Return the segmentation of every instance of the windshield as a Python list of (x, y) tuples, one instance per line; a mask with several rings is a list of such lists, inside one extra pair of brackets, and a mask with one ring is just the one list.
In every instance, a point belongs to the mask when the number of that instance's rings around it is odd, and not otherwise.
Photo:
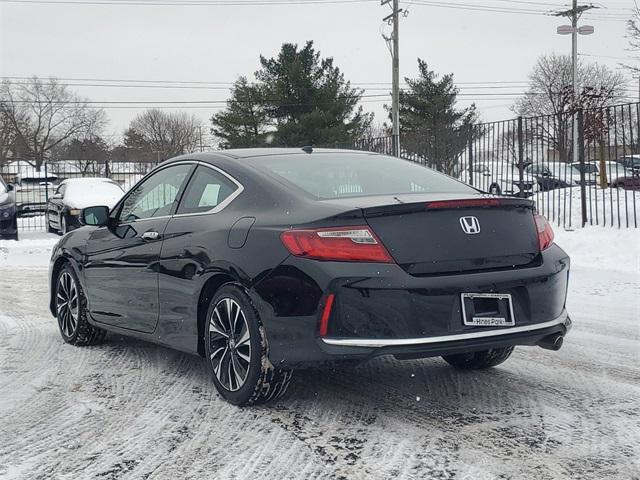
[(388, 156), (345, 153), (315, 153), (311, 154), (255, 157), (245, 160), (257, 168), (286, 181), (298, 187), (317, 198), (324, 199), (371, 195), (390, 195), (414, 193), (473, 193), (475, 190), (445, 175), (415, 163)]
[(1, 176), (0, 179), (0, 194), (6, 193), (6, 185)]

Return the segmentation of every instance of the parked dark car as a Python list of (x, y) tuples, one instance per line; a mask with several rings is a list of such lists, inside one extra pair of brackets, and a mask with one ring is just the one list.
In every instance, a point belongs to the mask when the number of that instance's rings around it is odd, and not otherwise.
[(62, 235), (80, 226), (79, 218), (82, 208), (97, 204), (113, 207), (125, 192), (118, 183), (107, 178), (91, 177), (80, 178), (64, 180), (56, 189), (47, 204), (47, 223), (49, 232), (57, 232)]
[(620, 177), (611, 182), (611, 188), (619, 188), (627, 190), (640, 191), (640, 173), (635, 173)]
[(17, 212), (13, 185), (5, 183), (1, 176), (0, 178), (0, 238), (6, 238), (18, 240)]
[(384, 354), (406, 359), (440, 356), (456, 368), (473, 369), (492, 367), (506, 361), (516, 345), (536, 345), (557, 351), (571, 325), (565, 306), (570, 262), (566, 253), (553, 243), (553, 230), (528, 199), (488, 196), (452, 178), (417, 164), (371, 152), (298, 149), (251, 149), (187, 155), (164, 162), (139, 182), (113, 209), (97, 206), (84, 209), (81, 218), (87, 226), (65, 235), (54, 248), (50, 268), (50, 311), (56, 316), (63, 340), (73, 345), (89, 345), (101, 341), (109, 330), (205, 357), (216, 388), (229, 403), (248, 405), (268, 401), (284, 393), (294, 368), (331, 362), (359, 362)]
[(640, 173), (640, 155), (637, 154), (633, 155), (627, 155), (620, 158), (615, 161), (622, 165), (625, 169), (629, 169), (635, 172)]
[[(542, 163), (526, 165), (525, 170), (526, 173), (536, 178), (541, 191), (547, 191), (559, 188), (566, 188), (580, 184), (580, 172), (574, 168), (569, 164), (561, 162), (546, 162)], [(587, 177), (586, 182), (590, 182)]]

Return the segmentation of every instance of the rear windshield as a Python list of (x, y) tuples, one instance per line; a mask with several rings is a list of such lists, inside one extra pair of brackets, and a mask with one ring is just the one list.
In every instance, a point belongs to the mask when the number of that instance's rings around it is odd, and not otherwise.
[(476, 191), (464, 184), (438, 172), (415, 163), (392, 157), (376, 155), (338, 153), (313, 153), (309, 154), (254, 157), (246, 160), (259, 169), (286, 180), (317, 198), (322, 199), (340, 198), (352, 196), (380, 195), (419, 193), (468, 193)]

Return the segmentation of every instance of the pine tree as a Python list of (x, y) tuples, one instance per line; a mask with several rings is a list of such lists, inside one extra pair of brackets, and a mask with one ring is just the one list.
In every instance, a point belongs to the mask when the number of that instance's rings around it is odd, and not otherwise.
[(212, 129), (210, 133), (221, 139), (220, 148), (254, 147), (269, 144), (272, 136), (269, 132), (270, 121), (265, 110), (261, 88), (257, 85), (249, 82), (246, 77), (240, 77), (234, 84), (231, 98), (227, 103), (227, 109), (211, 116)]
[(371, 122), (371, 116), (362, 112), (362, 108), (357, 106), (362, 94), (361, 90), (353, 89), (331, 58), (322, 59), (313, 47), (313, 42), (309, 40), (301, 50), (296, 44), (283, 44), (278, 55), (273, 58), (260, 57), (261, 68), (255, 75), (258, 82), (250, 83), (242, 76), (236, 83), (226, 110), (212, 117), (212, 133), (222, 140), (221, 145), (226, 148), (267, 145), (275, 146), (332, 145), (350, 142), (361, 135)]
[(405, 78), (409, 90), (400, 91), (400, 128), (402, 149), (407, 153), (420, 156), (429, 165), (449, 173), (452, 171), (459, 155), (465, 147), (472, 125), (476, 118), (475, 104), (462, 110), (456, 107), (458, 90), (454, 83), (453, 74), (448, 74), (440, 77), (430, 69), (425, 61), (418, 59), (419, 75), (417, 79)]

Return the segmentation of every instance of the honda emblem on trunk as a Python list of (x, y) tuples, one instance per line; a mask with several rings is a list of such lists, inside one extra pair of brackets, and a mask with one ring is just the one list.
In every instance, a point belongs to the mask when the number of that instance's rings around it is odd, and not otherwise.
[(480, 233), (480, 225), (478, 219), (474, 216), (467, 216), (463, 217), (460, 217), (459, 221), (463, 231), (467, 234), (471, 235)]

